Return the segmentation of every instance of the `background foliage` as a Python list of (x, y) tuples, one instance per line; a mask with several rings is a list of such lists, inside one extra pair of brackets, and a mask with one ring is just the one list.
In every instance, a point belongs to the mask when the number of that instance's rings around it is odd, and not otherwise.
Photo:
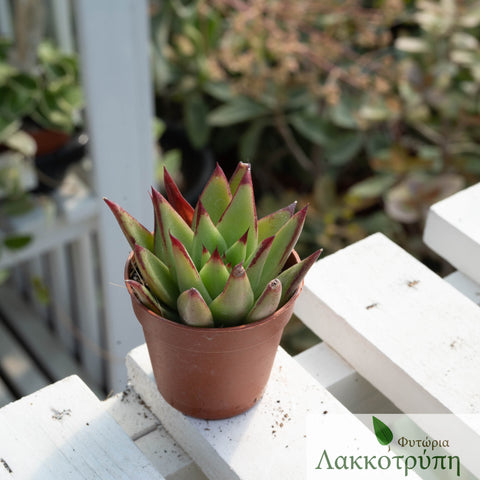
[(262, 199), (262, 208), (270, 210), (289, 196), (311, 206), (302, 248), (310, 252), (319, 244), (331, 252), (379, 229), (429, 263), (433, 261), (419, 239), (428, 205), (480, 179), (479, 97), (480, 77), (480, 1), (442, 0), (407, 2), (400, 0), (358, 1), (324, 1), (238, 0), (190, 1), (168, 0), (156, 6), (153, 19), (153, 59), (160, 116), (182, 121), (192, 144), (198, 148), (210, 146), (222, 164), (252, 161)]

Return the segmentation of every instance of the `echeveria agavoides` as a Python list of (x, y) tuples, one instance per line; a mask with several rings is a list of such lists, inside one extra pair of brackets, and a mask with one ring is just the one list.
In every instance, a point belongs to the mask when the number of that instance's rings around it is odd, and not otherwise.
[(127, 288), (149, 309), (167, 318), (198, 327), (226, 327), (258, 321), (273, 313), (290, 299), (320, 254), (320, 250), (287, 269), (285, 265), (301, 233), (307, 211), (306, 207), (295, 213), (296, 203), (291, 204), (260, 219), (257, 216), (250, 164), (240, 162), (229, 181), (218, 164), (194, 208), (187, 202), (166, 169), (164, 176), (166, 198), (157, 190), (152, 188), (151, 196), (154, 214), (154, 229), (153, 234), (115, 202), (105, 199), (134, 252), (133, 265), (138, 278), (127, 280)]

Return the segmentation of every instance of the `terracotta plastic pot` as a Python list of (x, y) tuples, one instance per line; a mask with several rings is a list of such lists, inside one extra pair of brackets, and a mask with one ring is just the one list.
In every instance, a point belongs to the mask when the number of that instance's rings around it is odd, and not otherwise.
[[(142, 326), (158, 389), (168, 403), (186, 415), (204, 419), (220, 419), (232, 417), (249, 409), (261, 398), (271, 372), (274, 359), (283, 331), (293, 312), (294, 304), (303, 286), (303, 282), (290, 300), (273, 314), (263, 320), (246, 325), (223, 328), (205, 328), (191, 327), (168, 320), (151, 311), (138, 301), (133, 292), (129, 290), (134, 312)], [(298, 262), (299, 256), (294, 251), (289, 260), (290, 264)], [(125, 268), (125, 278), (128, 279), (131, 253)]]

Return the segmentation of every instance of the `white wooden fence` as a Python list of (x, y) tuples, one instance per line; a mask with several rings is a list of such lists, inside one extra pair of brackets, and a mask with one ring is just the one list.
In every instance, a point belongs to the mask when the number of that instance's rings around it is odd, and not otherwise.
[[(73, 177), (54, 198), (43, 198), (36, 211), (12, 225), (14, 229), (33, 233), (34, 241), (26, 248), (16, 252), (4, 252), (0, 259), (0, 267), (14, 268), (14, 281), (0, 291), (0, 308), (7, 327), (0, 325), (0, 370), (8, 375), (10, 389), (23, 395), (64, 376), (67, 372), (80, 374), (90, 384), (109, 390), (121, 390), (126, 382), (123, 360), (128, 350), (139, 344), (142, 338), (140, 327), (128, 317), (129, 304), (122, 287), (123, 265), (128, 253), (128, 246), (121, 239), (115, 221), (101, 199), (106, 196), (120, 203), (146, 224), (152, 226), (148, 192), (153, 182), (153, 96), (149, 66), (149, 25), (147, 0), (43, 0), (52, 18), (53, 32), (58, 45), (66, 51), (78, 50), (81, 58), (82, 81), (86, 98), (85, 121), (88, 134), (93, 170), (88, 189)], [(0, 0), (0, 35), (14, 37), (13, 18), (16, 2)], [(40, 304), (29, 283), (34, 277), (49, 289), (50, 305)], [(0, 382), (0, 405), (11, 398), (8, 389)], [(17, 322), (18, 308), (22, 308), (28, 322)], [(44, 329), (35, 319), (36, 315), (42, 317)], [(29, 356), (24, 355), (25, 347), (30, 352)], [(19, 298), (18, 290), (25, 294)]]
[[(99, 478), (132, 479), (163, 478), (172, 479), (306, 479), (307, 420), (317, 413), (320, 419), (319, 437), (327, 442), (339, 433), (327, 419), (334, 414), (347, 415), (348, 429), (344, 436), (355, 439), (354, 446), (370, 445), (370, 455), (385, 455), (386, 448), (373, 441), (374, 435), (353, 413), (455, 413), (462, 422), (462, 415), (468, 415), (468, 426), (478, 442), (470, 448), (470, 456), (476, 461), (480, 439), (480, 277), (477, 269), (473, 280), (461, 269), (443, 280), (381, 234), (376, 234), (319, 261), (307, 275), (304, 289), (297, 303), (296, 315), (325, 341), (293, 358), (280, 348), (264, 397), (248, 412), (228, 420), (204, 421), (184, 416), (166, 403), (156, 388), (146, 346), (142, 344), (128, 354), (126, 364), (130, 383), (128, 389), (101, 403), (77, 377), (69, 377), (0, 410), (0, 478), (49, 479)], [(453, 265), (465, 265), (465, 255), (471, 255), (472, 263), (480, 254), (479, 220), (480, 188), (479, 184), (433, 206), (429, 214), (425, 232), (425, 241), (440, 253), (444, 238), (449, 238), (448, 258)], [(479, 478), (454, 470), (423, 478)], [(392, 469), (379, 478), (405, 478), (405, 471)], [(469, 245), (468, 252), (455, 247), (460, 240)], [(352, 472), (345, 472), (345, 478), (359, 478)], [(420, 478), (410, 469), (407, 478)]]

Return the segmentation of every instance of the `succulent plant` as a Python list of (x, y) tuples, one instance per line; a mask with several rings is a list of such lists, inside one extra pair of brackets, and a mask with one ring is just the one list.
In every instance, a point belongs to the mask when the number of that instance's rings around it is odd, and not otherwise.
[(155, 220), (153, 234), (115, 202), (104, 199), (112, 211), (133, 251), (130, 277), (126, 282), (129, 289), (146, 308), (168, 319), (199, 327), (228, 327), (260, 320), (275, 312), (293, 295), (309, 269), (321, 254), (320, 250), (288, 268), (284, 268), (301, 232), (305, 218), (307, 206), (295, 213), (297, 202), (257, 220), (250, 165), (240, 161), (229, 182), (218, 164), (194, 208), (184, 198), (166, 169), (164, 176), (166, 198), (153, 187), (151, 194)]

